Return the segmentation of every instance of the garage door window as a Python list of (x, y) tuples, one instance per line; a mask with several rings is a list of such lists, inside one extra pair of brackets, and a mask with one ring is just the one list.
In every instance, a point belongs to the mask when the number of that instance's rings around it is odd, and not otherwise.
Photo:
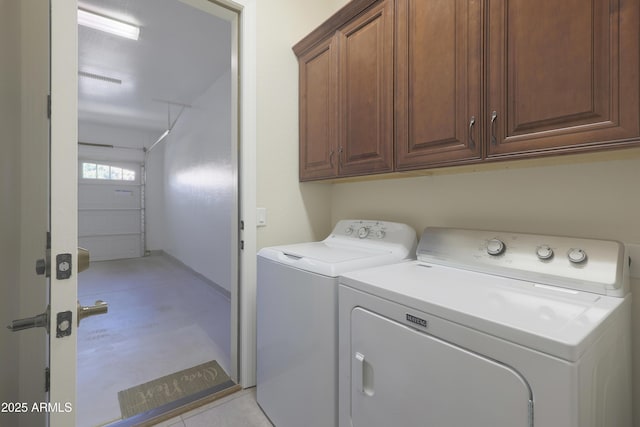
[(135, 181), (136, 177), (136, 171), (112, 165), (98, 163), (84, 162), (82, 164), (82, 179), (96, 179), (118, 181)]
[(107, 159), (79, 159), (78, 167), (78, 244), (91, 252), (91, 258), (96, 261), (138, 257), (143, 255), (144, 239), (144, 186), (142, 182), (144, 170), (142, 165), (134, 163)]

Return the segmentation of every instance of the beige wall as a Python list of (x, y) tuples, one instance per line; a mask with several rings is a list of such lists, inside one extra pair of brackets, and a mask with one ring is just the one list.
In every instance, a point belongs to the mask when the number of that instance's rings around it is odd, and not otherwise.
[(347, 2), (343, 0), (310, 1), (288, 0), (257, 1), (257, 142), (257, 206), (267, 208), (269, 225), (258, 229), (257, 247), (312, 240), (325, 236), (331, 230), (331, 187), (325, 184), (298, 184), (298, 69), (297, 60), (291, 47)]
[[(0, 74), (0, 126), (2, 133), (0, 140), (0, 246), (0, 268), (3, 273), (0, 284), (0, 402), (21, 401), (43, 401), (44, 368), (47, 364), (45, 350), (48, 335), (41, 329), (13, 334), (3, 326), (12, 320), (44, 312), (47, 304), (45, 280), (35, 274), (35, 260), (45, 256), (48, 204), (46, 180), (48, 157), (46, 147), (48, 143), (48, 121), (46, 115), (46, 96), (48, 89), (48, 5), (37, 0), (23, 1), (1, 0), (0, 5), (0, 54), (3, 59)], [(0, 414), (0, 425), (44, 425), (44, 414), (30, 413), (18, 417), (12, 414)]]
[(532, 161), (516, 161), (481, 167), (448, 168), (429, 176), (335, 184), (332, 193), (332, 221), (347, 217), (384, 219), (409, 223), (420, 234), (426, 226), (442, 226), (490, 229), (614, 239), (629, 243), (640, 243), (640, 199), (634, 186), (640, 183), (640, 149), (631, 149), (602, 154), (559, 157)]
[[(18, 347), (18, 337), (2, 326), (19, 315), (17, 310), (19, 274), (19, 207), (20, 169), (19, 165), (20, 117), (20, 62), (19, 49), (15, 49), (19, 42), (19, 4), (11, 0), (0, 0), (0, 55), (3, 59), (0, 74), (0, 126), (2, 130), (0, 164), (0, 233), (0, 269), (3, 273), (0, 282), (0, 353), (0, 402), (16, 401), (18, 385), (18, 351), (6, 351)], [(15, 414), (0, 414), (0, 422), (9, 425), (17, 425), (17, 418)]]
[[(21, 141), (20, 236), (20, 317), (32, 316), (43, 312), (49, 303), (47, 280), (35, 272), (35, 261), (45, 256), (48, 225), (49, 195), (47, 183), (49, 170), (49, 121), (47, 117), (46, 98), (49, 92), (49, 4), (38, 0), (21, 0), (21, 7)], [(20, 397), (25, 401), (41, 401), (45, 399), (42, 386), (44, 366), (49, 366), (47, 350), (49, 337), (43, 329), (19, 332), (20, 350)], [(20, 418), (21, 426), (44, 425), (45, 414), (34, 413), (23, 414)]]

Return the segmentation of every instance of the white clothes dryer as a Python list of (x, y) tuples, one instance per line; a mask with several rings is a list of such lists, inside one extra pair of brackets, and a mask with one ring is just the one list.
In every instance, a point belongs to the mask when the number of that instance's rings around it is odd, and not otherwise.
[(257, 293), (257, 402), (276, 427), (337, 427), (337, 361), (338, 331), (337, 321), (338, 295), (338, 276), (349, 271), (413, 259), (417, 242), (415, 230), (404, 224), (383, 221), (343, 220), (338, 222), (330, 235), (323, 241), (265, 248), (258, 252)]
[(449, 427), (631, 427), (631, 297), (627, 275), (629, 260), (621, 243), (609, 241), (484, 231), (427, 228), (419, 243), (416, 261), (347, 273), (339, 281), (339, 427), (401, 427), (426, 426)]

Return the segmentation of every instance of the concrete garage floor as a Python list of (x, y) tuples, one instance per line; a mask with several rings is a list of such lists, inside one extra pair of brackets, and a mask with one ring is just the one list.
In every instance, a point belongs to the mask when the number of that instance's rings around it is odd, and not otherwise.
[[(78, 293), (81, 304), (90, 305), (96, 300), (103, 300), (109, 303), (109, 314), (83, 319), (78, 330), (78, 397), (76, 409), (78, 427), (91, 427), (105, 425), (121, 418), (117, 395), (118, 391), (215, 359), (225, 371), (230, 372), (230, 303), (229, 298), (198, 275), (166, 255), (154, 255), (142, 258), (111, 261), (93, 262), (90, 268), (79, 275)], [(255, 403), (255, 392), (248, 390), (227, 397), (161, 424), (165, 426), (271, 426)]]

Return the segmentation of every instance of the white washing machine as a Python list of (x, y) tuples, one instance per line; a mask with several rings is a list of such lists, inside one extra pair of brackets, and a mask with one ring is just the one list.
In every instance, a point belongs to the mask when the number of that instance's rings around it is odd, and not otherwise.
[(380, 221), (344, 220), (338, 222), (331, 234), (324, 241), (266, 248), (260, 250), (258, 254), (257, 295), (257, 402), (276, 427), (337, 427), (337, 356), (338, 334), (337, 320), (338, 276), (344, 272), (375, 266), (400, 262), (414, 257), (417, 240), (415, 230), (404, 224)]
[(627, 275), (629, 261), (620, 242), (484, 231), (427, 228), (419, 242), (416, 261), (347, 273), (339, 281), (339, 427), (410, 427), (418, 426), (451, 427), (631, 427), (631, 297)]

